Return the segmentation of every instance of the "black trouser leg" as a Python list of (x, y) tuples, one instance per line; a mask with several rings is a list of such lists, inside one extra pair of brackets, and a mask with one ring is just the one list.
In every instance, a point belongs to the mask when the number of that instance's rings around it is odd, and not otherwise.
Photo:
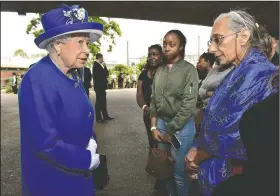
[(102, 110), (101, 108), (102, 112), (103, 118), (108, 118), (109, 116), (107, 109), (107, 103), (106, 92), (105, 90), (102, 94)]
[(96, 120), (100, 120), (102, 119), (101, 116), (102, 100), (102, 92), (98, 91), (95, 91), (96, 95), (95, 110)]
[(85, 88), (86, 93), (89, 98), (89, 89), (87, 88)]
[(122, 89), (123, 87), (123, 83), (119, 83), (118, 87), (120, 88), (118, 89)]
[(12, 86), (13, 92), (15, 94), (17, 94), (18, 88), (17, 90), (17, 86)]
[(147, 133), (148, 137), (149, 147), (152, 148), (154, 147), (154, 144), (152, 132), (150, 129), (151, 129), (151, 118), (147, 115), (143, 114), (143, 118)]

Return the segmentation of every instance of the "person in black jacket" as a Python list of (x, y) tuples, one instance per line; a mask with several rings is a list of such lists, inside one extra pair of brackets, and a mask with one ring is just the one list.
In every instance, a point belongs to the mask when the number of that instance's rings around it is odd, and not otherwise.
[(123, 73), (120, 73), (118, 77), (118, 87), (119, 89), (123, 89), (123, 84), (124, 78), (123, 77)]
[(106, 96), (107, 82), (107, 78), (109, 74), (108, 70), (107, 70), (106, 66), (103, 65), (104, 60), (103, 59), (103, 55), (99, 53), (96, 56), (96, 60), (94, 61), (93, 68), (93, 74), (94, 90), (96, 94), (95, 113), (96, 111), (96, 121), (99, 123), (105, 123), (106, 121), (107, 120), (111, 120), (115, 118), (110, 117), (107, 111), (107, 101)]
[(86, 92), (86, 93), (88, 96), (89, 98), (89, 90), (91, 86), (91, 81), (92, 75), (90, 69), (88, 67), (84, 67), (80, 69), (78, 69), (78, 71), (79, 73), (83, 83), (84, 88)]
[(17, 85), (18, 81), (17, 76), (15, 72), (11, 73), (13, 74), (12, 81), (12, 85), (13, 93), (16, 94), (17, 94), (18, 90)]

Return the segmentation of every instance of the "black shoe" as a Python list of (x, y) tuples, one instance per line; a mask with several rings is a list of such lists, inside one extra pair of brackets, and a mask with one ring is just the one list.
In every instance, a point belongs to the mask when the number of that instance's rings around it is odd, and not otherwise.
[(109, 116), (107, 117), (105, 117), (104, 120), (113, 120), (114, 118)]
[(102, 124), (107, 123), (107, 121), (102, 119), (99, 119), (95, 121), (98, 123), (104, 123)]

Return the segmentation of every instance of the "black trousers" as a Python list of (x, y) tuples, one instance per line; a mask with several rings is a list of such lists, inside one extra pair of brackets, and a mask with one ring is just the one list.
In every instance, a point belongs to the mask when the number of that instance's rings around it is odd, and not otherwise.
[(152, 132), (150, 129), (151, 129), (151, 120), (150, 116), (146, 115), (145, 114), (144, 112), (143, 115), (143, 120), (146, 128), (148, 139), (150, 149), (151, 148), (155, 147), (154, 146), (154, 142)]
[(85, 88), (86, 93), (89, 98), (89, 88)]
[(91, 88), (87, 85), (83, 84), (84, 89), (88, 97), (89, 97), (89, 88)]
[(116, 84), (114, 80), (112, 82), (112, 88), (115, 89), (116, 88)]
[(96, 120), (99, 120), (103, 118), (107, 118), (109, 116), (107, 111), (107, 107), (106, 90), (104, 89), (97, 89), (95, 90), (96, 96), (95, 110)]
[(123, 88), (123, 83), (118, 83), (118, 88), (121, 89)]
[(17, 94), (18, 90), (17, 86), (12, 86), (13, 93), (16, 94)]

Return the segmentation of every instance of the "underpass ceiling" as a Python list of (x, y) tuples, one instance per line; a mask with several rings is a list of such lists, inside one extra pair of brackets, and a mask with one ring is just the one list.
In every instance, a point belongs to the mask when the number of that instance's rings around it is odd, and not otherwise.
[(213, 20), (216, 17), (221, 13), (227, 12), (231, 9), (238, 8), (244, 8), (255, 17), (260, 24), (265, 24), (271, 34), (279, 36), (279, 1), (237, 1), (233, 2), (227, 1), (222, 2), (222, 1), (209, 2), (205, 1), (176, 1), (172, 2), (162, 1), (118, 1), (85, 1), (81, 2), (77, 1), (39, 1), (35, 2), (29, 1), (30, 2), (19, 1), (15, 2), (1, 1), (1, 11), (13, 11), (23, 13), (42, 13), (59, 6), (62, 2), (71, 5), (78, 4), (87, 9), (90, 16), (99, 16), (136, 19), (162, 21), (165, 22), (174, 22), (186, 24), (192, 24), (208, 26), (212, 26)]

